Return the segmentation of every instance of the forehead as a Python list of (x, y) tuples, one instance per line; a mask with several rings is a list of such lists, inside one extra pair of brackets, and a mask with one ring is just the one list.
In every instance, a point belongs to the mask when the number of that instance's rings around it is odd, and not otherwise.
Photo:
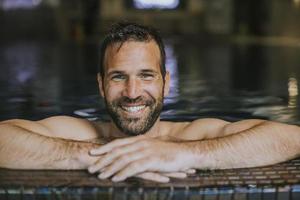
[(158, 46), (154, 40), (144, 42), (134, 41), (127, 41), (123, 43), (117, 43), (109, 46), (105, 53), (105, 60), (104, 64), (105, 68), (104, 70), (106, 74), (107, 73), (112, 70), (131, 71), (148, 69), (156, 71), (160, 70), (160, 51)]

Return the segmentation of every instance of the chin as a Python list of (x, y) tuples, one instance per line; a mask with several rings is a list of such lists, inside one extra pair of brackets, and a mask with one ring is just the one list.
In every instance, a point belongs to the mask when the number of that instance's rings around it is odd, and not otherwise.
[(131, 136), (135, 136), (139, 135), (144, 134), (148, 131), (150, 130), (151, 126), (150, 127), (146, 126), (145, 127), (145, 123), (129, 122), (129, 124), (123, 124), (121, 125), (120, 130), (126, 134)]

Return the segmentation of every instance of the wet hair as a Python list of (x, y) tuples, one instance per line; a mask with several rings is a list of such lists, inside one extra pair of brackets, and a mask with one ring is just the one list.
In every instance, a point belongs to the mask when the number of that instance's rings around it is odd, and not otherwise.
[(154, 40), (158, 46), (160, 51), (160, 70), (163, 78), (164, 78), (166, 73), (165, 62), (165, 51), (163, 42), (157, 30), (151, 27), (148, 27), (140, 25), (135, 23), (123, 22), (118, 22), (120, 23), (113, 24), (108, 34), (105, 36), (101, 46), (100, 53), (100, 64), (98, 70), (98, 71), (103, 79), (104, 75), (104, 73), (105, 65), (104, 67), (105, 59), (105, 54), (106, 50), (109, 46), (114, 44), (116, 43), (120, 43), (120, 47), (121, 47), (123, 43), (129, 41), (148, 42), (152, 40)]

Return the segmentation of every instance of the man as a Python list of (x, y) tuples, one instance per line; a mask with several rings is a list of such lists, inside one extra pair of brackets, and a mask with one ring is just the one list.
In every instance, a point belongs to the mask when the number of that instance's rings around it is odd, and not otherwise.
[(100, 122), (90, 122), (86, 120), (63, 116), (52, 117), (35, 122), (17, 119), (0, 122), (0, 167), (16, 169), (87, 169), (91, 173), (99, 173), (98, 177), (101, 179), (110, 178), (114, 181), (122, 181), (129, 177), (135, 176), (161, 182), (168, 182), (170, 176), (183, 177), (193, 169), (217, 169), (262, 166), (285, 161), (300, 156), (300, 128), (296, 126), (261, 120), (246, 120), (233, 123), (217, 119), (201, 119), (190, 122), (161, 122), (159, 117), (163, 104), (163, 99), (169, 92), (170, 75), (165, 68), (165, 55), (163, 43), (155, 30), (132, 23), (119, 23), (114, 26), (109, 34), (105, 37), (101, 51), (101, 62), (98, 75), (99, 90), (105, 102), (112, 121), (108, 123)]

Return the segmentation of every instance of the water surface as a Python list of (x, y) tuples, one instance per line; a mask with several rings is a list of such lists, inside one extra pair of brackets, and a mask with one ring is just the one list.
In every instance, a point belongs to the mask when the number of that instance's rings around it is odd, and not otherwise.
[[(232, 42), (204, 41), (196, 38), (192, 39), (186, 39), (170, 39), (166, 41), (167, 61), (167, 66), (171, 73), (172, 78), (170, 95), (166, 97), (162, 118), (167, 120), (178, 121), (191, 120), (207, 117), (215, 117), (231, 121), (253, 118), (266, 119), (300, 125), (298, 87), (298, 82), (300, 78), (300, 50), (299, 46), (286, 45), (240, 44)], [(98, 95), (96, 79), (96, 70), (99, 61), (98, 44), (65, 44), (41, 41), (19, 41), (11, 43), (1, 43), (0, 51), (0, 120), (15, 118), (23, 118), (35, 120), (54, 115), (69, 115), (93, 119), (108, 119), (102, 98)]]

